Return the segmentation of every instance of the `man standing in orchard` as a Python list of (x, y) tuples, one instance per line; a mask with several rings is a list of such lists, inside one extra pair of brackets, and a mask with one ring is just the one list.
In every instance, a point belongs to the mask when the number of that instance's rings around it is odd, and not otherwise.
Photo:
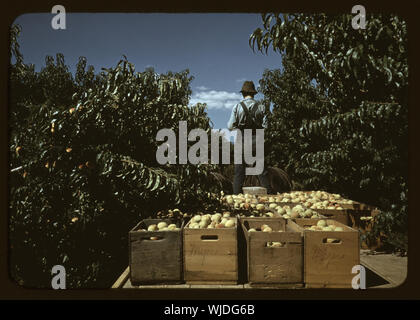
[[(252, 150), (256, 150), (256, 142), (255, 129), (262, 129), (266, 128), (266, 120), (267, 122), (265, 106), (261, 103), (257, 102), (254, 97), (257, 93), (253, 81), (244, 81), (241, 91), (243, 98), (241, 102), (234, 106), (228, 124), (228, 129), (240, 131), (242, 135), (242, 140), (244, 140), (244, 129), (253, 129), (252, 140)], [(233, 190), (234, 194), (242, 193), (242, 188), (245, 178), (245, 171), (246, 167), (242, 151), (242, 160), (240, 164), (235, 164), (234, 169), (234, 181)], [(268, 173), (264, 162), (264, 169), (262, 173), (258, 175), (261, 186), (267, 189), (267, 193), (271, 194), (271, 189), (268, 177)], [(235, 143), (239, 143), (237, 140)]]

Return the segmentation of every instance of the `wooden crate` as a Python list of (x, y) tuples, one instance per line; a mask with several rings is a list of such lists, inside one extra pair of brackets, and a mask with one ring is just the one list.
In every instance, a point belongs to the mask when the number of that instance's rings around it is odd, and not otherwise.
[(365, 216), (374, 216), (378, 210), (376, 207), (355, 201), (351, 204), (339, 203), (340, 206), (344, 209), (347, 214), (347, 219), (348, 225), (354, 228), (358, 228), (358, 222), (360, 217)]
[[(282, 218), (240, 218), (241, 226), (245, 236), (247, 247), (247, 267), (248, 281), (250, 285), (259, 286), (265, 284), (275, 285), (278, 284), (303, 284), (303, 242), (301, 229), (296, 224), (290, 225)], [(272, 232), (247, 232), (251, 228), (258, 228), (263, 224), (267, 224), (274, 230)], [(267, 247), (267, 242), (282, 242), (284, 246), (279, 248)], [(283, 232), (274, 232), (280, 230)]]
[[(348, 208), (344, 210), (320, 209), (316, 209), (316, 211), (330, 219), (335, 220), (344, 224), (354, 229), (359, 230), (363, 234), (370, 231), (372, 227), (372, 220), (362, 220), (361, 217), (375, 217), (380, 211), (376, 208), (367, 205), (361, 204), (356, 204), (352, 205), (347, 205), (353, 208)], [(365, 249), (375, 249), (381, 245), (380, 239), (376, 239), (375, 241), (371, 242), (365, 242), (361, 243), (361, 247)]]
[(374, 216), (378, 214), (379, 210), (370, 206), (369, 210), (367, 205), (364, 209), (351, 209), (349, 208), (341, 210), (331, 209), (313, 209), (322, 215), (329, 219), (335, 220), (346, 225), (356, 229), (362, 226), (363, 228), (364, 222), (361, 222), (360, 217), (367, 216)]
[[(129, 232), (129, 253), (130, 279), (132, 284), (182, 283), (182, 233), (183, 223), (178, 222), (176, 223), (168, 219), (144, 219)], [(160, 231), (139, 231), (139, 229), (147, 229), (152, 224), (156, 224), (163, 221), (169, 223), (175, 223), (182, 230)], [(157, 237), (157, 240), (152, 240), (151, 237)]]
[[(279, 203), (280, 208), (281, 207), (288, 206), (292, 209), (296, 206), (298, 205), (302, 206), (304, 210), (307, 210), (309, 208), (304, 205), (305, 204), (299, 203), (286, 202), (282, 203)], [(272, 209), (268, 208), (267, 210), (269, 210), (275, 214), (275, 217), (279, 217), (283, 218), (283, 216), (278, 213), (277, 209)], [(322, 218), (327, 218), (327, 217), (318, 212), (317, 212), (321, 219)], [(297, 218), (300, 219), (310, 219), (308, 218)], [(316, 211), (315, 209), (311, 209), (311, 210)]]
[[(360, 264), (359, 232), (343, 224), (333, 220), (327, 219), (327, 225), (331, 224), (342, 227), (344, 231), (319, 231), (301, 230), (304, 234), (304, 279), (306, 287), (311, 288), (351, 288), (352, 280), (355, 275), (352, 271), (353, 266)], [(295, 223), (301, 227), (316, 225), (320, 219), (297, 219), (288, 223), (292, 224)], [(338, 239), (339, 243), (326, 243), (327, 238)]]
[(236, 284), (238, 281), (238, 253), (237, 230), (237, 218), (234, 218), (236, 223), (234, 227), (230, 228), (210, 229), (193, 229), (189, 228), (191, 221), (186, 225), (183, 231), (184, 247), (183, 253), (184, 259), (184, 280), (190, 284)]
[(357, 209), (347, 209), (348, 214), (351, 225), (349, 225), (353, 228), (358, 228), (362, 230), (370, 230), (371, 227), (367, 225), (365, 221), (360, 218), (365, 217), (372, 217), (372, 218), (380, 214), (379, 210), (375, 208), (376, 209), (367, 209), (361, 210)]
[[(284, 218), (274, 210), (270, 209), (266, 209), (268, 210), (264, 213), (268, 213), (269, 212), (273, 214), (273, 216), (272, 217), (266, 216), (259, 216), (255, 217), (255, 216), (252, 212), (248, 211), (234, 211), (234, 212), (238, 217), (243, 218), (269, 218), (267, 219), (276, 218)], [(251, 217), (251, 215), (254, 215), (254, 217)]]
[[(362, 203), (355, 201), (354, 200), (352, 204), (348, 204), (337, 202), (344, 210), (330, 209), (312, 209), (320, 214), (325, 217), (329, 219), (335, 220), (353, 228), (357, 228), (355, 221), (361, 216), (370, 216), (376, 209), (375, 207)], [(280, 202), (279, 205), (285, 205), (294, 206), (300, 204), (305, 207), (303, 202), (294, 203), (288, 202)], [(303, 191), (306, 193), (309, 193), (313, 191)]]
[(351, 226), (351, 220), (348, 213), (346, 209), (341, 210), (331, 209), (312, 209), (322, 215), (328, 219), (334, 220), (343, 224), (347, 226)]
[[(362, 210), (352, 210), (349, 214), (350, 220), (351, 218), (352, 228), (359, 230), (361, 234), (366, 234), (372, 230), (375, 221), (374, 218), (380, 214), (380, 210), (374, 209), (370, 211)], [(382, 246), (381, 238), (377, 237), (374, 239), (367, 239), (361, 242), (361, 249), (367, 249), (375, 250)], [(361, 217), (368, 217), (368, 219), (364, 219)]]
[[(354, 201), (350, 204), (337, 202), (341, 207), (345, 209), (358, 210), (369, 210), (371, 211), (377, 208), (373, 207), (375, 206), (368, 205), (360, 202)], [(345, 200), (347, 200), (346, 198)]]
[(255, 186), (253, 187), (243, 187), (243, 194), (258, 195), (267, 195), (267, 189), (262, 187)]
[[(280, 203), (276, 203), (279, 207), (283, 207), (288, 206), (292, 209), (298, 205), (299, 205), (305, 210), (309, 209), (305, 206), (305, 205), (301, 203), (285, 202), (278, 202)], [(269, 204), (267, 202), (266, 206), (267, 210), (270, 210), (274, 212), (277, 212), (277, 208), (275, 209), (269, 208)]]

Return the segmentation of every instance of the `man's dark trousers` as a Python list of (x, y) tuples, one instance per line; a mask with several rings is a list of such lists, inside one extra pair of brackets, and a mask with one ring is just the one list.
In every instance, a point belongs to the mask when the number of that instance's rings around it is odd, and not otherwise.
[[(247, 166), (244, 160), (244, 146), (242, 143), (242, 160), (241, 164), (234, 164), (234, 178), (233, 193), (236, 194), (242, 193), (242, 188), (245, 178), (245, 170)], [(267, 189), (268, 194), (272, 193), (270, 184), (268, 176), (267, 165), (266, 167), (265, 156), (264, 159), (264, 169), (262, 173), (258, 176), (261, 186)], [(256, 149), (256, 142), (255, 137), (253, 134), (252, 144), (253, 154)], [(243, 130), (242, 132), (242, 136), (244, 139)]]

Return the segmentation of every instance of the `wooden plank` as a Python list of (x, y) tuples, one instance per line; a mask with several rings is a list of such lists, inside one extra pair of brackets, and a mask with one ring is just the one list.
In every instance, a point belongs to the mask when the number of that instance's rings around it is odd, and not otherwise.
[(324, 283), (307, 283), (306, 285), (305, 283), (305, 288), (317, 289), (321, 289), (325, 288), (330, 289), (336, 289), (351, 288), (351, 283), (350, 285), (342, 284)]
[(245, 284), (244, 285), (244, 289), (300, 289), (304, 288), (304, 284), (302, 283), (247, 283)]
[[(367, 288), (388, 288), (397, 286), (403, 283), (407, 275), (407, 257), (402, 257), (392, 254), (369, 254), (371, 250), (361, 250), (360, 255), (360, 264), (364, 266), (378, 276), (384, 279), (383, 284), (372, 286)], [(132, 285), (129, 278), (129, 267), (127, 267), (112, 286), (112, 288), (125, 288), (146, 289), (150, 288), (155, 289), (169, 288), (178, 289), (192, 288), (205, 289), (229, 289), (233, 288), (242, 289), (297, 289), (305, 287), (300, 284), (282, 284), (278, 283), (268, 284), (253, 283), (237, 284), (210, 284), (206, 281), (201, 284), (180, 284), (172, 285), (168, 284), (162, 285), (139, 285), (141, 286)], [(326, 285), (322, 284), (310, 283), (305, 286), (307, 288), (342, 288), (342, 284), (332, 284)]]
[(190, 287), (192, 289), (208, 289), (212, 290), (213, 289), (219, 289), (217, 290), (224, 289), (243, 289), (245, 285), (241, 284), (227, 284), (221, 285), (213, 284), (215, 285), (209, 284), (191, 284)]
[(363, 251), (361, 255), (360, 260), (361, 264), (369, 269), (390, 283), (392, 285), (386, 287), (393, 287), (401, 285), (405, 280), (407, 276), (407, 264), (408, 260), (407, 257), (400, 257), (393, 254), (367, 254), (366, 255), (367, 251)]
[(168, 284), (164, 284), (146, 285), (133, 285), (130, 280), (129, 278), (128, 278), (123, 287), (125, 289), (183, 289), (190, 288), (190, 285), (186, 284), (176, 284), (172, 285)]
[(238, 284), (237, 281), (187, 281), (187, 285), (188, 284), (193, 288), (228, 288), (232, 287), (236, 288), (241, 286), (241, 284)]
[(112, 288), (122, 288), (126, 282), (129, 277), (129, 267), (127, 267), (112, 286)]

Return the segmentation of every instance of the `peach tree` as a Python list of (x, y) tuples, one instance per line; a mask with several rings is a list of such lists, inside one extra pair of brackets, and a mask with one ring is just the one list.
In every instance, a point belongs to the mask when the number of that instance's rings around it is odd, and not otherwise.
[(190, 128), (211, 129), (204, 103), (189, 107), (191, 77), (188, 70), (176, 73), (157, 74), (152, 68), (138, 73), (125, 57), (117, 65), (95, 74), (93, 67), (86, 67), (86, 59), (80, 58), (74, 77), (65, 64), (63, 56), (59, 54), (56, 59), (47, 56), (46, 64), (40, 72), (35, 72), (34, 66), (25, 65), (16, 40), (20, 28), (15, 26), (12, 30), (13, 39), (12, 54), (16, 59), (11, 66), (10, 147), (10, 215), (11, 275), (22, 285), (32, 287), (50, 287), (51, 267), (59, 263), (67, 269), (67, 287), (108, 287), (128, 262), (127, 232), (143, 218), (156, 215), (157, 210), (176, 207), (185, 210), (194, 210), (217, 203), (214, 194), (220, 190), (211, 173), (216, 169), (211, 165), (158, 165), (155, 154), (159, 143), (155, 138), (158, 130), (164, 128), (177, 129), (179, 121), (186, 120)]
[(407, 251), (408, 179), (408, 47), (407, 24), (400, 16), (372, 14), (367, 16), (366, 29), (352, 29), (352, 15), (302, 14), (262, 14), (262, 28), (257, 28), (249, 39), (251, 48), (266, 52), (271, 48), (282, 55), (284, 66), (283, 70), (266, 71), (261, 82), (261, 92), (275, 105), (268, 134), (274, 146), (270, 157), (287, 168), (292, 176), (299, 179), (305, 188), (312, 189), (316, 188), (342, 193), (351, 198), (377, 206), (382, 210), (371, 236), (382, 235), (385, 247), (394, 250)]

